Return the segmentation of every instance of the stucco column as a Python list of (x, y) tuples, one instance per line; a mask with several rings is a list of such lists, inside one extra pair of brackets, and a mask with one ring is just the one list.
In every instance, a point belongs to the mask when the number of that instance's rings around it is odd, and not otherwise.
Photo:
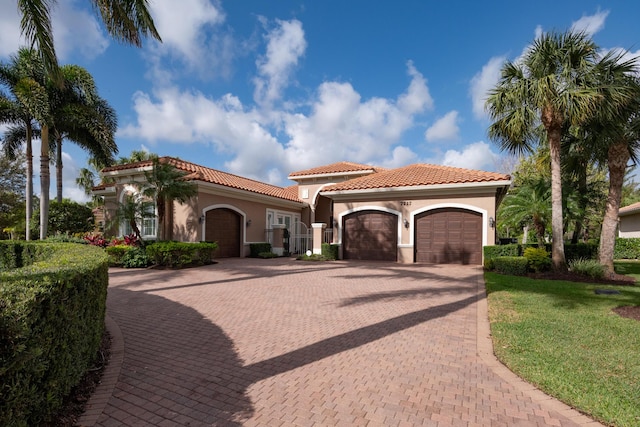
[(325, 223), (312, 223), (313, 235), (313, 254), (322, 254), (322, 249), (321, 251), (323, 240), (324, 234), (324, 230), (328, 225)]
[(284, 234), (284, 230), (286, 226), (285, 224), (272, 224), (273, 233), (272, 252), (280, 256), (284, 255), (284, 244), (283, 240)]

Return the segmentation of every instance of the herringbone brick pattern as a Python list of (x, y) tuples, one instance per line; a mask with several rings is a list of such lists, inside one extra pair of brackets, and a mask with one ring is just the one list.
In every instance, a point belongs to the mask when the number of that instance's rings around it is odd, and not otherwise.
[(87, 410), (96, 412), (96, 425), (105, 426), (412, 426), (568, 426), (589, 424), (591, 420), (577, 415), (556, 401), (533, 398), (526, 383), (509, 380), (508, 373), (495, 373), (504, 367), (482, 354), (489, 340), (478, 327), (483, 291), (481, 270), (472, 266), (429, 266), (355, 262), (307, 263), (286, 259), (267, 260), (229, 259), (212, 266), (177, 271), (161, 270), (111, 270), (107, 312), (122, 332), (124, 347), (121, 369), (109, 395)]

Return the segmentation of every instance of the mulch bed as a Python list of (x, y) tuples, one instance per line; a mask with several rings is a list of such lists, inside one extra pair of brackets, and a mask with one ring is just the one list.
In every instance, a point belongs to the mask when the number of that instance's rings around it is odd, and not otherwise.
[(640, 321), (640, 306), (625, 306), (623, 307), (618, 307), (613, 309), (614, 312), (622, 317), (633, 319), (639, 321)]
[(108, 363), (110, 355), (111, 337), (106, 330), (103, 335), (100, 348), (96, 355), (96, 361), (79, 383), (64, 400), (62, 408), (57, 415), (52, 418), (51, 422), (42, 425), (49, 427), (56, 427), (61, 426), (68, 427), (75, 426), (78, 419), (83, 413), (86, 404), (97, 387), (100, 383), (103, 373)]

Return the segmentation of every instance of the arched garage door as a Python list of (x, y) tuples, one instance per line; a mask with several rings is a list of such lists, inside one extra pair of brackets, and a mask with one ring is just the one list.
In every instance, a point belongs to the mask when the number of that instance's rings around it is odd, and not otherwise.
[(347, 259), (393, 261), (397, 261), (397, 216), (389, 213), (377, 211), (361, 211), (347, 215), (343, 219), (343, 257)]
[(220, 258), (229, 257), (240, 257), (241, 231), (241, 218), (238, 213), (230, 209), (222, 208), (208, 210), (206, 213), (205, 241), (212, 242), (217, 242), (219, 247), (215, 256)]
[(482, 214), (462, 209), (449, 208), (428, 211), (416, 217), (415, 222), (415, 262), (440, 263), (481, 264), (482, 260)]

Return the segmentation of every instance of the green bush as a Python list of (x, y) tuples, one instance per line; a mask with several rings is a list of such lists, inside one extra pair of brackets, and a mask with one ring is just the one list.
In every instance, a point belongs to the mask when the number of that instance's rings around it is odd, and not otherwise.
[(598, 244), (594, 243), (578, 243), (576, 244), (565, 244), (565, 257), (568, 262), (575, 259), (598, 259)]
[(250, 246), (250, 257), (255, 258), (259, 257), (259, 254), (262, 253), (268, 252), (272, 252), (272, 248), (271, 244), (267, 242), (262, 242), (264, 243), (251, 243)]
[[(0, 272), (0, 396), (0, 425), (42, 425), (60, 408), (63, 399), (79, 381), (90, 366), (99, 347), (104, 329), (108, 272), (107, 257), (101, 249), (70, 243), (47, 243), (21, 242), (21, 262), (17, 263), (16, 268)], [(0, 242), (0, 248), (6, 246), (6, 242)]]
[(503, 274), (512, 275), (526, 275), (528, 267), (528, 262), (527, 258), (523, 257), (504, 256), (500, 256), (493, 259), (494, 264), (496, 272)]
[(617, 238), (615, 243), (614, 256), (615, 259), (640, 259), (640, 238)]
[(196, 243), (178, 242), (170, 241), (168, 242), (158, 242), (150, 244), (146, 246), (146, 253), (149, 258), (154, 264), (174, 268), (180, 268), (189, 265), (203, 265), (212, 263), (213, 254), (218, 248), (217, 243), (205, 243), (207, 242)]
[(129, 246), (129, 250), (125, 252), (122, 258), (122, 267), (127, 268), (144, 268), (150, 265), (150, 261), (145, 249), (141, 247), (137, 247)]
[(597, 260), (589, 259), (574, 259), (568, 263), (570, 271), (579, 274), (585, 275), (594, 278), (600, 279), (604, 277), (605, 273), (605, 268)]
[(529, 247), (524, 250), (524, 256), (528, 262), (528, 268), (537, 273), (549, 270), (551, 266), (551, 262), (550, 255), (544, 248), (535, 248)]
[[(486, 262), (492, 263), (490, 261), (499, 256), (524, 256), (524, 251), (528, 248), (538, 248), (537, 244), (510, 244), (506, 245), (485, 246), (483, 249), (486, 269)], [(595, 243), (579, 243), (577, 244), (565, 244), (565, 257), (567, 261), (579, 258), (596, 259), (598, 255), (598, 245)], [(545, 244), (544, 247), (549, 254), (552, 252), (552, 244)], [(640, 243), (638, 246), (638, 253), (640, 256)]]
[(122, 266), (124, 257), (133, 247), (126, 245), (117, 245), (113, 246), (108, 246), (104, 248), (105, 251), (108, 256), (110, 266)]
[(275, 253), (271, 252), (262, 252), (258, 254), (258, 258), (268, 259), (269, 258), (276, 258), (279, 256)]
[(336, 260), (338, 259), (339, 251), (339, 245), (326, 243), (322, 243), (321, 246), (321, 253), (325, 259), (330, 260)]

